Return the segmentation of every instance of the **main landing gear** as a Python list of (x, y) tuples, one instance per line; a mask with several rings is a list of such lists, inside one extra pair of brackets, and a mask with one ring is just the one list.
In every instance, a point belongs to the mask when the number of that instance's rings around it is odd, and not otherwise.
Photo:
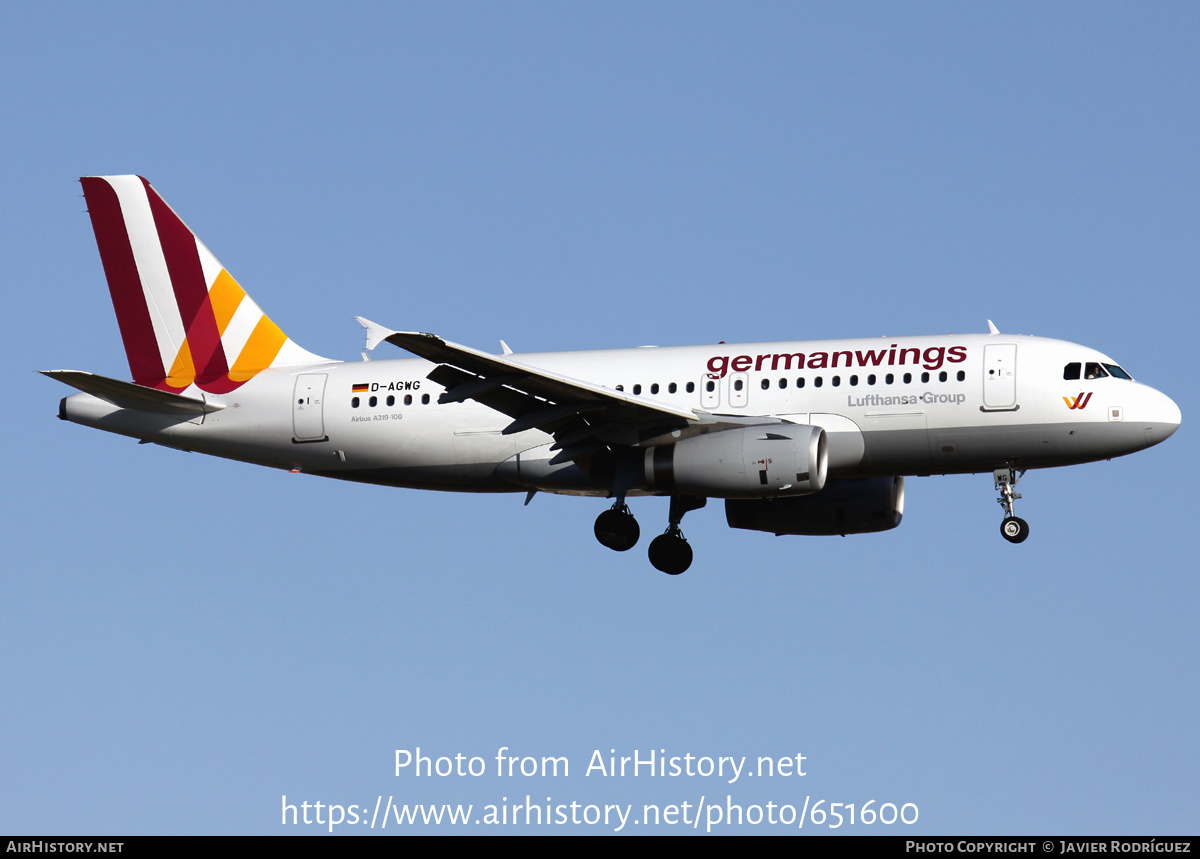
[[(704, 497), (684, 496), (671, 496), (668, 529), (652, 541), (649, 550), (649, 559), (654, 567), (670, 575), (679, 575), (690, 567), (693, 557), (693, 552), (683, 535), (679, 524), (686, 512), (704, 507), (707, 501)], [(618, 498), (613, 507), (600, 514), (593, 529), (600, 544), (616, 551), (626, 551), (635, 545), (640, 535), (640, 529), (623, 498)]]
[(1001, 496), (998, 501), (1004, 509), (1006, 514), (1000, 528), (1002, 536), (1011, 543), (1020, 543), (1027, 539), (1029, 532), (1029, 524), (1024, 520), (1015, 516), (1013, 510), (1014, 502), (1022, 496), (1014, 491), (1016, 484), (1024, 474), (1026, 470), (1017, 471), (1011, 468), (994, 470), (995, 488), (1001, 492)]
[(614, 503), (613, 507), (600, 514), (594, 525), (594, 532), (597, 539), (602, 545), (615, 551), (627, 551), (636, 544), (640, 536), (640, 527), (621, 497)]
[(671, 496), (668, 529), (653, 540), (649, 548), (649, 559), (654, 567), (669, 575), (678, 575), (687, 570), (693, 560), (693, 552), (679, 528), (680, 521), (688, 511), (701, 508), (706, 505), (707, 499), (703, 497), (687, 496)]

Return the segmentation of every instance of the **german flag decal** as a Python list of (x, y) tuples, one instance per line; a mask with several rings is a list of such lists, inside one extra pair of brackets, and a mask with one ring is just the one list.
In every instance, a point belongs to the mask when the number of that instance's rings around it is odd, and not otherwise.
[(352, 387), (352, 392), (357, 393), (368, 392), (369, 388), (369, 384), (354, 384)]

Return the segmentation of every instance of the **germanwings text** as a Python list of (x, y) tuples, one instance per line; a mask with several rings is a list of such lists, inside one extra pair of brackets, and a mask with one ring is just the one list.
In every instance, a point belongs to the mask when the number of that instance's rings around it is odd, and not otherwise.
[(921, 348), (917, 347), (898, 348), (898, 344), (891, 344), (889, 348), (863, 351), (853, 350), (758, 354), (759, 355), (713, 356), (706, 363), (711, 378), (722, 378), (731, 370), (735, 372), (838, 368), (919, 365), (928, 370), (938, 370), (946, 363), (960, 363), (966, 360), (968, 347), (962, 346)]

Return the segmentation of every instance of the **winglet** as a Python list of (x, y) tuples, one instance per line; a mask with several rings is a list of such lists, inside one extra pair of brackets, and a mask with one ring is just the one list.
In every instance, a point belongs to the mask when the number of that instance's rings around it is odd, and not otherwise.
[(1000, 333), (999, 331), (992, 321), (991, 319), (987, 320), (990, 334), (995, 335)]
[(379, 343), (383, 342), (390, 336), (398, 332), (396, 332), (383, 326), (361, 317), (356, 317), (356, 319), (366, 330), (366, 341), (365, 348), (372, 351)]
[(502, 354), (509, 355), (513, 354), (513, 351), (504, 340), (500, 340), (500, 344), (502, 348)]

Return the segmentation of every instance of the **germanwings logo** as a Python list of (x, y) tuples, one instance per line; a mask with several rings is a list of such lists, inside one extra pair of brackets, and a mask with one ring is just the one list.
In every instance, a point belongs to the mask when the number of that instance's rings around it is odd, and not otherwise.
[(290, 340), (263, 312), (145, 180), (134, 176), (116, 177), (86, 177), (81, 180), (134, 381), (141, 385), (179, 393), (193, 384), (210, 393), (228, 393), (274, 363)]
[(841, 366), (848, 368), (856, 366), (863, 368), (902, 365), (920, 366), (929, 371), (941, 369), (944, 364), (963, 363), (967, 357), (967, 347), (962, 345), (947, 347), (902, 347), (891, 343), (890, 347), (863, 351), (822, 351), (729, 356), (719, 355), (711, 357), (706, 364), (709, 379), (723, 379), (730, 370), (738, 373), (751, 371), (762, 372), (768, 369), (773, 373), (780, 370), (837, 368)]
[(1077, 397), (1062, 397), (1068, 408), (1074, 410), (1078, 409), (1081, 410), (1085, 408), (1090, 400), (1093, 393), (1089, 392), (1085, 395), (1082, 391)]

